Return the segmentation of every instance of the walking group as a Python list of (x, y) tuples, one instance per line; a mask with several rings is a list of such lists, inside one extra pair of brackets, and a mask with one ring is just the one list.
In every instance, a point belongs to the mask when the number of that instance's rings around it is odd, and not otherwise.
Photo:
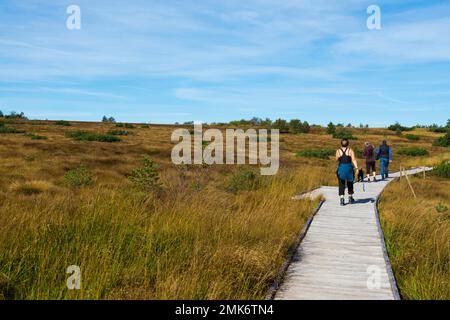
[[(341, 142), (341, 146), (336, 152), (336, 159), (338, 162), (337, 175), (339, 183), (340, 206), (345, 206), (345, 189), (348, 188), (348, 203), (352, 204), (356, 202), (353, 196), (354, 194), (355, 172), (358, 172), (358, 182), (365, 182), (364, 174), (363, 170), (358, 168), (357, 160), (354, 152), (352, 148), (350, 148), (348, 139), (343, 139)], [(385, 139), (376, 150), (374, 145), (365, 141), (363, 155), (366, 162), (366, 166), (367, 182), (371, 182), (371, 175), (372, 177), (372, 182), (376, 182), (376, 161), (380, 160), (380, 172), (382, 181), (383, 180), (389, 177), (389, 163), (392, 162), (392, 150)]]

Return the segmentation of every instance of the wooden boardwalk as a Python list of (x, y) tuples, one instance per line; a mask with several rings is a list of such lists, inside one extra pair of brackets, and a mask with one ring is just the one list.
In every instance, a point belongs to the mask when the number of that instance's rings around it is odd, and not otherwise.
[[(401, 175), (395, 172), (388, 180), (355, 185), (355, 199), (357, 203), (340, 207), (337, 187), (323, 187), (303, 196), (315, 197), (321, 194), (326, 200), (317, 213), (312, 222), (285, 275), (284, 280), (276, 294), (274, 299), (287, 300), (331, 300), (387, 300), (400, 299), (389, 261), (385, 246), (384, 239), (380, 226), (376, 204), (378, 197), (390, 181)], [(406, 171), (409, 174), (414, 174), (430, 168), (419, 168)]]

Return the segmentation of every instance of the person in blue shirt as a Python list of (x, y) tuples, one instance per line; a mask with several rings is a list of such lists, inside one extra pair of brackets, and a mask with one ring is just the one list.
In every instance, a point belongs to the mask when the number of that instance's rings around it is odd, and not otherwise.
[(392, 158), (392, 150), (389, 145), (388, 145), (386, 140), (385, 139), (379, 147), (377, 153), (377, 157), (380, 161), (380, 170), (381, 176), (383, 180), (389, 177), (389, 163), (391, 163), (393, 159)]

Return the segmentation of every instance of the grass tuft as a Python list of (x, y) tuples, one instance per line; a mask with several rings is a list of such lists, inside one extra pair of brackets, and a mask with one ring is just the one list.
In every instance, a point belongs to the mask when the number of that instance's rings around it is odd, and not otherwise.
[(65, 174), (64, 176), (64, 180), (66, 185), (71, 187), (78, 188), (92, 185), (93, 181), (93, 173), (86, 167), (82, 165), (83, 166), (81, 166), (77, 168), (68, 170)]
[(10, 187), (10, 191), (18, 194), (29, 195), (39, 194), (50, 190), (53, 186), (50, 182), (44, 181), (40, 181), (34, 180), (36, 181), (29, 181), (21, 183), (22, 182), (16, 182), (12, 183)]

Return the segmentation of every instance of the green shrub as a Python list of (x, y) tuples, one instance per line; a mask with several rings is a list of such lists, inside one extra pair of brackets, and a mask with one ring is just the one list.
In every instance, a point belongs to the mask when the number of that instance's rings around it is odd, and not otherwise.
[(441, 203), (439, 203), (435, 208), (438, 213), (444, 213), (448, 211), (448, 207), (444, 205)]
[(89, 169), (82, 165), (82, 166), (79, 167), (74, 169), (69, 169), (64, 176), (65, 184), (71, 187), (73, 187), (77, 188), (91, 185), (93, 181), (93, 174)]
[(287, 121), (283, 119), (277, 119), (272, 125), (271, 129), (278, 129), (280, 133), (289, 133), (289, 127)]
[(405, 131), (409, 131), (413, 130), (413, 128), (405, 127), (400, 124), (401, 123), (396, 122), (395, 124), (389, 126), (388, 129), (392, 131), (398, 132), (398, 131), (402, 132)]
[(307, 149), (301, 151), (296, 154), (299, 157), (317, 158), (322, 159), (329, 159), (329, 157), (335, 155), (336, 151), (337, 150), (331, 149)]
[(255, 170), (247, 169), (238, 169), (231, 174), (228, 178), (225, 183), (225, 189), (229, 192), (236, 194), (243, 191), (247, 191), (256, 190), (260, 187), (261, 183), (260, 177)]
[(445, 147), (449, 147), (450, 145), (450, 132), (447, 132), (445, 136), (439, 138), (435, 141), (433, 145), (436, 146)]
[(160, 182), (160, 176), (158, 172), (158, 167), (150, 157), (145, 156), (143, 160), (143, 166), (132, 171), (128, 178), (134, 187), (139, 190), (144, 191), (159, 191), (162, 186)]
[(108, 118), (107, 116), (103, 116), (102, 121), (104, 123), (115, 123), (116, 121), (114, 117), (110, 117)]
[(297, 119), (292, 119), (289, 123), (289, 130), (290, 132), (295, 134), (304, 133), (309, 133), (310, 129), (310, 126), (308, 122), (302, 122), (301, 120)]
[(3, 124), (1, 125), (0, 126), (0, 134), (18, 134), (25, 133), (25, 130), (21, 130), (14, 128), (7, 127)]
[(398, 154), (403, 155), (416, 157), (417, 156), (424, 156), (429, 155), (429, 152), (426, 150), (422, 148), (415, 147), (412, 147), (408, 148), (399, 149)]
[(420, 140), (420, 136), (411, 134), (409, 134), (405, 135), (406, 138), (411, 141), (418, 141)]
[(333, 138), (338, 139), (344, 139), (353, 140), (357, 140), (357, 138), (353, 136), (352, 132), (351, 132), (348, 130), (341, 128), (342, 129), (338, 129), (333, 135)]
[(354, 148), (354, 152), (356, 157), (360, 159), (363, 159), (364, 158), (363, 153), (363, 151), (362, 150), (358, 148)]
[(30, 137), (32, 138), (30, 139), (35, 140), (46, 140), (49, 138), (45, 136), (35, 135), (34, 135)]
[(116, 127), (124, 128), (133, 129), (136, 127), (132, 124), (124, 123), (119, 123), (115, 125), (117, 126)]
[(441, 163), (434, 167), (432, 173), (437, 176), (444, 178), (450, 178), (450, 160), (444, 160), (446, 161), (442, 161)]
[(327, 126), (326, 132), (327, 134), (331, 134), (331, 135), (335, 134), (336, 130), (336, 126), (332, 123), (334, 122), (330, 122)]
[(33, 140), (46, 140), (49, 139), (45, 136), (36, 135), (32, 133), (26, 133), (25, 136), (29, 137)]
[(14, 111), (12, 112), (8, 115), (6, 115), (5, 113), (4, 118), (9, 119), (20, 119), (27, 120), (27, 118), (23, 112), (19, 113), (18, 113)]
[(106, 134), (116, 136), (126, 136), (130, 134), (130, 132), (129, 131), (121, 130), (111, 130)]
[(30, 155), (26, 155), (25, 157), (24, 155), (24, 160), (30, 162), (35, 160), (35, 157)]
[(53, 124), (60, 126), (71, 126), (70, 122), (62, 120), (58, 120), (60, 121), (57, 121)]
[(65, 135), (67, 138), (71, 138), (78, 141), (90, 141), (107, 142), (111, 143), (112, 142), (118, 142), (122, 140), (116, 136), (109, 134), (103, 134), (86, 132), (86, 131), (77, 130), (77, 131), (66, 132)]
[(450, 132), (450, 125), (450, 124), (448, 120), (447, 124), (444, 128), (444, 126), (440, 126), (436, 124), (434, 124), (428, 127), (428, 129), (430, 132), (439, 133), (445, 133)]

